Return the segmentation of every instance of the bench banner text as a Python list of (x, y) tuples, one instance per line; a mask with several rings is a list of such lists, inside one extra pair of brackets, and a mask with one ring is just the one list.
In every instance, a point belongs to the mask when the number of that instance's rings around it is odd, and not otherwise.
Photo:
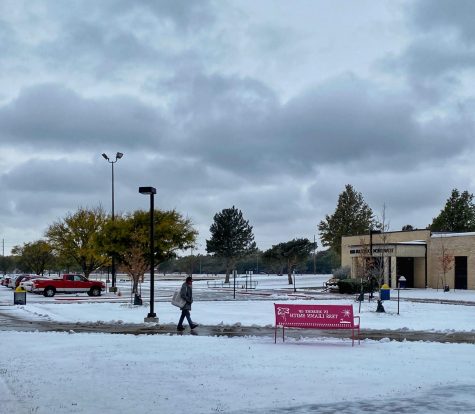
[(276, 325), (279, 326), (316, 326), (314, 325), (322, 326), (326, 325), (336, 327), (346, 327), (351, 328), (353, 325), (353, 314), (351, 306), (345, 305), (332, 305), (328, 306), (320, 305), (300, 305), (275, 304)]

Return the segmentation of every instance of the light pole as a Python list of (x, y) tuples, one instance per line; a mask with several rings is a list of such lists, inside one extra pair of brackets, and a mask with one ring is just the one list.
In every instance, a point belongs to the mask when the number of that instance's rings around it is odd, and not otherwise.
[[(112, 168), (112, 212), (111, 214), (112, 220), (113, 222), (115, 217), (114, 206), (114, 165), (117, 161), (123, 157), (123, 153), (117, 151), (115, 158), (116, 159), (112, 161), (105, 153), (102, 153), (102, 157), (111, 164)], [(112, 253), (112, 262), (111, 266), (112, 280), (112, 284), (110, 288), (110, 292), (117, 292), (116, 281), (115, 256), (115, 253)]]
[(139, 194), (150, 195), (150, 310), (148, 314), (144, 319), (145, 322), (158, 322), (159, 320), (156, 315), (154, 311), (154, 196), (156, 193), (156, 189), (153, 187), (139, 187)]

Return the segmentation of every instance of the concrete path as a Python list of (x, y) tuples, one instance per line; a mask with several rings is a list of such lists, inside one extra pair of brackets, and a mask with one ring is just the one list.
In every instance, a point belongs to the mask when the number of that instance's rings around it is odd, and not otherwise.
[[(93, 323), (67, 323), (51, 321), (27, 321), (15, 318), (11, 315), (2, 312), (0, 307), (0, 330), (18, 331), (65, 332), (63, 331), (87, 332), (140, 335), (155, 335), (159, 334), (186, 335), (190, 334), (209, 336), (226, 336), (230, 337), (243, 336), (265, 336), (274, 337), (275, 331), (273, 327), (253, 327), (237, 325), (201, 325), (191, 333), (188, 327), (182, 332), (177, 332), (175, 325), (167, 324), (121, 324)], [(385, 338), (401, 341), (422, 341), (457, 343), (475, 343), (475, 332), (434, 332), (399, 330), (374, 330), (366, 329), (360, 331), (360, 340), (366, 339), (379, 340)], [(285, 329), (285, 338), (317, 337), (351, 338), (351, 331), (341, 330), (313, 330)], [(282, 329), (277, 330), (277, 341), (282, 342)]]

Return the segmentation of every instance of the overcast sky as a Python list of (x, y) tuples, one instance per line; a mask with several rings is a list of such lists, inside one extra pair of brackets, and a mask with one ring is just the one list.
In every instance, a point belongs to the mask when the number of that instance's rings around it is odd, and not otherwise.
[(251, 223), (259, 249), (297, 237), (318, 238), (317, 225), (328, 214), (332, 214), (345, 184), (352, 184), (378, 216), (385, 205), (391, 230), (400, 230), (405, 223), (424, 229), (440, 211), (453, 188), (474, 192), (474, 128), (475, 2), (471, 0), (359, 0), (258, 0), (189, 0), (101, 0), (55, 1), (1, 0), (0, 7), (0, 235), (5, 243), (5, 254), (14, 245), (41, 238), (49, 224), (82, 206), (111, 208), (111, 167), (100, 154), (125, 153), (115, 166), (115, 212), (148, 209), (150, 199), (138, 193), (138, 186), (157, 187), (156, 207), (163, 209), (174, 208), (193, 221), (199, 233), (198, 247), (203, 251), (215, 213), (235, 205)]

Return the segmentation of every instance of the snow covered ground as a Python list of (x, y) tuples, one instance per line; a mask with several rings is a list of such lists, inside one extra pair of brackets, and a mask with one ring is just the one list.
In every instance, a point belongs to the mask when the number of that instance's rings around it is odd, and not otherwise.
[[(184, 411), (191, 413), (361, 413), (365, 412), (448, 413), (475, 413), (475, 370), (475, 345), (365, 340), (351, 348), (351, 340), (328, 338), (306, 338), (303, 330), (301, 338), (275, 344), (272, 337), (252, 337), (238, 338), (167, 335), (142, 336), (99, 334), (20, 332), (0, 331), (0, 413), (176, 413)], [(282, 277), (256, 276), (259, 283), (254, 295), (239, 293), (236, 300), (229, 300), (229, 293), (208, 289), (205, 280), (194, 284), (193, 319), (202, 324), (236, 324), (261, 326), (274, 325), (273, 303), (288, 300), (302, 301), (301, 292), (309, 295), (308, 303), (352, 303), (356, 314), (359, 306), (352, 296), (317, 294), (304, 287), (320, 287), (329, 276), (298, 276), (296, 297)], [(24, 319), (41, 319), (63, 321), (108, 321), (142, 323), (149, 306), (133, 307), (124, 296), (120, 298), (109, 293), (95, 301), (83, 296), (46, 298), (28, 294), (26, 306), (12, 306), (12, 290), (0, 287), (0, 312)], [(392, 300), (383, 302), (387, 313), (375, 314), (376, 302), (363, 302), (360, 315), (363, 328), (451, 331), (475, 331), (475, 306), (401, 301), (399, 316), (397, 312), (397, 292), (391, 291)], [(167, 300), (182, 278), (176, 280), (158, 281), (155, 308), (161, 323), (177, 323), (178, 311)], [(402, 298), (463, 301), (475, 304), (475, 291), (447, 292), (411, 289), (400, 292)], [(147, 291), (144, 285), (142, 295), (146, 301)], [(268, 297), (257, 295), (270, 290)]]

